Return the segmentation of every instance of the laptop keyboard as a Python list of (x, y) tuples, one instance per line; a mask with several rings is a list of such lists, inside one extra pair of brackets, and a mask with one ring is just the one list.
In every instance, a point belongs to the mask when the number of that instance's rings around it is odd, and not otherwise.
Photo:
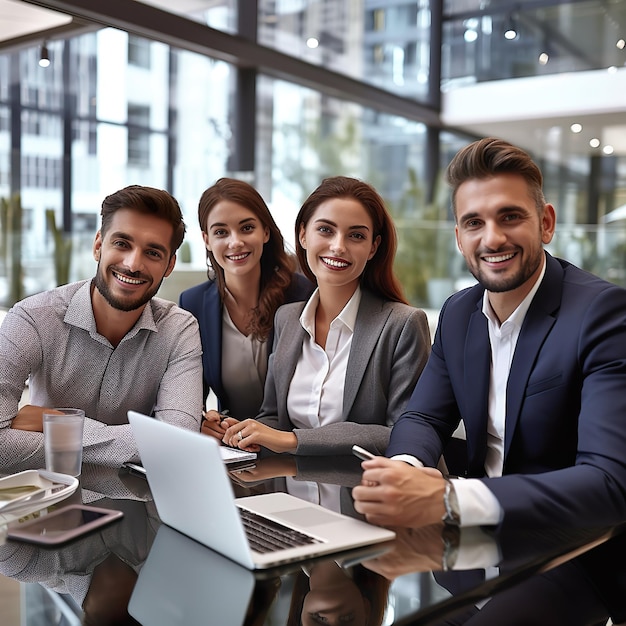
[(239, 512), (245, 529), (250, 546), (255, 551), (261, 553), (268, 553), (283, 549), (317, 543), (322, 543), (320, 540), (261, 516), (243, 508), (239, 508)]

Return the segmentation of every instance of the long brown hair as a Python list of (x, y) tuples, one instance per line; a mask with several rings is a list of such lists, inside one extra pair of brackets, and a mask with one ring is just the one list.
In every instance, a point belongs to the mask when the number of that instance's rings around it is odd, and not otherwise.
[(303, 204), (296, 219), (295, 230), (296, 252), (303, 273), (314, 282), (317, 282), (306, 260), (306, 251), (299, 242), (300, 229), (306, 225), (320, 204), (335, 198), (348, 198), (356, 200), (365, 208), (373, 223), (373, 239), (380, 235), (380, 243), (374, 256), (367, 263), (361, 277), (361, 285), (384, 299), (407, 304), (402, 287), (393, 270), (393, 264), (397, 247), (397, 237), (395, 227), (382, 198), (371, 185), (355, 178), (338, 176), (324, 179), (317, 189), (313, 191)]
[[(261, 271), (259, 302), (253, 313), (248, 330), (255, 338), (266, 340), (273, 326), (274, 315), (278, 307), (284, 303), (285, 292), (290, 285), (296, 266), (295, 258), (285, 250), (284, 239), (265, 202), (257, 190), (245, 181), (229, 178), (219, 178), (216, 183), (204, 191), (199, 201), (198, 214), (199, 224), (202, 232), (208, 235), (207, 227), (209, 214), (216, 204), (225, 200), (239, 204), (252, 212), (269, 231), (269, 239), (264, 245), (260, 263)], [(210, 251), (206, 249), (206, 254), (211, 266), (208, 273), (212, 279), (211, 268), (214, 272), (221, 298), (224, 299), (226, 286), (224, 272)]]
[[(362, 597), (370, 603), (370, 611), (366, 626), (381, 626), (388, 602), (388, 597), (391, 581), (359, 564), (353, 566), (351, 576), (355, 584), (361, 593)], [(301, 569), (295, 575), (288, 617), (285, 626), (302, 626), (302, 612), (306, 595), (310, 592), (309, 578)]]

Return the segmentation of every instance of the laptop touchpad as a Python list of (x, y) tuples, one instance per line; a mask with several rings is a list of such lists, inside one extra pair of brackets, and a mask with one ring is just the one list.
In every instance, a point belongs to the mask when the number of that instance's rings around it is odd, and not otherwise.
[(274, 515), (285, 522), (302, 527), (307, 528), (323, 524), (332, 523), (336, 523), (338, 520), (337, 516), (329, 512), (314, 508), (301, 508), (277, 512)]

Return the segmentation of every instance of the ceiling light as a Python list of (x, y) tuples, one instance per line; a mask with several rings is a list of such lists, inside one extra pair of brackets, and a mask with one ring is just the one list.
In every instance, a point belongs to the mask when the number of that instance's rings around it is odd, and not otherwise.
[(319, 43), (318, 39), (312, 37), (308, 39), (307, 38), (306, 44), (310, 49), (314, 49), (318, 47)]
[(605, 145), (602, 150), (605, 155), (609, 155), (613, 154), (614, 150), (613, 146), (609, 145)]
[(516, 26), (515, 21), (511, 14), (505, 23), (504, 37), (508, 40), (512, 40), (516, 38), (518, 34)]
[(592, 138), (589, 142), (590, 147), (595, 148), (599, 147), (600, 145), (600, 140), (597, 138)]
[(547, 64), (549, 60), (549, 56), (548, 53), (544, 52), (542, 52), (539, 56), (538, 60), (541, 65), (545, 65)]
[(570, 127), (571, 132), (576, 134), (581, 132), (583, 128), (581, 124), (577, 123), (573, 123)]
[(476, 31), (471, 29), (467, 29), (464, 33), (464, 40), (469, 43), (476, 41), (478, 37), (478, 35)]
[(48, 48), (46, 42), (44, 42), (41, 47), (40, 53), (39, 66), (44, 68), (50, 66), (50, 60)]
[(616, 47), (621, 50), (625, 48), (626, 46), (626, 40), (622, 39), (619, 39), (616, 44)]

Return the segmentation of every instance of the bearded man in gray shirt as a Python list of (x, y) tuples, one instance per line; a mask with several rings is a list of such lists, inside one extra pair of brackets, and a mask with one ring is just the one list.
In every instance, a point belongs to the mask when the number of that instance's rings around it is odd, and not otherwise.
[[(0, 467), (44, 465), (42, 416), (45, 408), (74, 407), (86, 410), (83, 461), (117, 466), (138, 456), (128, 419), (127, 410), (135, 410), (182, 427), (199, 431), (202, 405), (202, 376), (201, 347), (197, 322), (191, 314), (172, 303), (155, 297), (162, 282), (173, 270), (178, 249), (184, 238), (185, 226), (178, 202), (167, 191), (141, 186), (130, 186), (106, 197), (102, 204), (102, 224), (94, 240), (93, 253), (98, 265), (94, 279), (74, 283), (29, 297), (16, 304), (7, 314), (0, 331)], [(17, 411), (26, 379), (29, 379), (30, 404)]]

